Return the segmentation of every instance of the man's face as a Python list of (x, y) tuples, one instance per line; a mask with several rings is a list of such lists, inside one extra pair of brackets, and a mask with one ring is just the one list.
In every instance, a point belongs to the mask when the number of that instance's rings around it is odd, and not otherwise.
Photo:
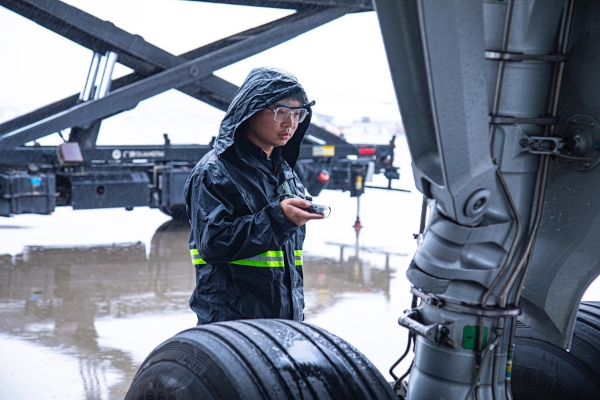
[[(259, 146), (269, 157), (274, 147), (284, 146), (292, 137), (298, 127), (298, 123), (294, 121), (291, 114), (282, 122), (278, 122), (274, 120), (274, 113), (271, 109), (275, 110), (278, 105), (270, 105), (268, 109), (261, 110), (248, 119), (248, 128), (246, 133), (248, 140)], [(288, 98), (276, 102), (277, 104), (292, 107), (298, 107), (302, 104), (299, 101)]]

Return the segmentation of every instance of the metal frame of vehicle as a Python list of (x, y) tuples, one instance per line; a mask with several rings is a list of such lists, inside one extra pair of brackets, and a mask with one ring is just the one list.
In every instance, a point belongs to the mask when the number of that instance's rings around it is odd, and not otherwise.
[[(182, 217), (184, 204), (182, 189), (190, 169), (212, 145), (171, 145), (167, 135), (163, 146), (96, 146), (102, 120), (137, 106), (139, 102), (174, 88), (225, 112), (238, 87), (212, 74), (217, 70), (268, 49), (349, 13), (373, 9), (363, 1), (346, 2), (322, 1), (266, 1), (246, 2), (226, 1), (221, 3), (296, 9), (295, 13), (176, 56), (147, 42), (141, 36), (132, 34), (69, 5), (56, 0), (1, 0), (0, 5), (92, 51), (93, 55), (84, 91), (0, 124), (0, 216), (25, 213), (51, 213), (55, 206), (71, 206), (75, 209), (148, 206), (158, 208), (170, 215)], [(359, 175), (364, 179), (371, 165), (376, 173), (383, 172), (389, 180), (400, 178), (393, 164), (393, 141), (388, 145), (367, 145), (369, 152), (364, 153), (364, 146), (353, 145), (317, 126), (311, 124), (301, 150), (299, 172), (311, 194), (316, 196), (323, 188), (350, 191), (352, 196), (361, 196), (365, 187), (357, 188), (352, 179)], [(47, 135), (70, 130), (68, 139), (60, 146), (24, 146)], [(116, 61), (135, 71), (112, 82), (111, 75)], [(331, 171), (329, 182), (318, 181), (321, 171)], [(96, 87), (96, 76), (102, 76)]]

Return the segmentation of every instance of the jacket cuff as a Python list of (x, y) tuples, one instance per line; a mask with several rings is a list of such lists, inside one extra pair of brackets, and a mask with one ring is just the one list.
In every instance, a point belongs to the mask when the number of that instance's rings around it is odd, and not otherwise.
[(268, 213), (275, 231), (276, 231), (287, 236), (289, 236), (295, 232), (298, 228), (300, 227), (292, 223), (291, 223), (285, 218), (280, 206), (280, 200), (273, 200), (267, 207)]

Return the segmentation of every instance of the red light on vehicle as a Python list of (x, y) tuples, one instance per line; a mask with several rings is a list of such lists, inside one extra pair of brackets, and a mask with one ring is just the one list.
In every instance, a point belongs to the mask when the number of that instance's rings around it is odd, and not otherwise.
[(323, 171), (320, 172), (318, 176), (318, 180), (322, 183), (326, 183), (330, 180), (330, 176), (328, 172), (323, 170)]
[(365, 147), (360, 147), (358, 150), (358, 155), (363, 156), (372, 156), (375, 154), (376, 150), (375, 148)]

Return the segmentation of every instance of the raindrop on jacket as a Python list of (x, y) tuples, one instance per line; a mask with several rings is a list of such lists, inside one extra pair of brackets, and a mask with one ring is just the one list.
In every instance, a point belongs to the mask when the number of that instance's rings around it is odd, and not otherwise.
[(311, 111), (286, 145), (273, 149), (270, 166), (264, 152), (245, 138), (242, 124), (251, 116), (269, 105), (294, 95), (302, 100), (302, 104), (309, 103), (304, 90), (294, 76), (283, 70), (270, 68), (258, 68), (252, 70), (236, 94), (225, 115), (212, 150), (199, 161), (190, 175), (185, 186), (186, 207), (191, 226), (189, 245), (193, 264), (196, 270), (196, 287), (190, 299), (190, 307), (197, 315), (199, 324), (238, 319), (271, 318), (302, 320), (304, 304), (302, 262), (302, 247), (305, 235), (305, 226), (298, 227), (286, 220), (279, 205), (282, 193), (304, 194), (305, 189), (293, 170), (300, 152), (300, 144), (310, 122)]

